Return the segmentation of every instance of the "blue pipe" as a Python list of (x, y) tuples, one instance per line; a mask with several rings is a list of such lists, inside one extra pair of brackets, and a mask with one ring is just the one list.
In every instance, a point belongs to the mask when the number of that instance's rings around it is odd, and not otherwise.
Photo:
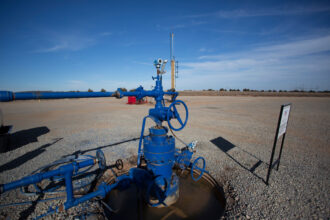
[(21, 100), (40, 99), (52, 99), (73, 98), (86, 98), (105, 97), (112, 97), (114, 93), (115, 92), (34, 92), (20, 93), (16, 93), (8, 91), (0, 91), (0, 100), (1, 102), (17, 100)]
[(44, 99), (51, 99), (74, 98), (85, 98), (106, 97), (114, 97), (121, 98), (124, 96), (134, 96), (140, 99), (147, 96), (150, 97), (158, 97), (162, 99), (162, 95), (178, 95), (178, 92), (165, 92), (157, 88), (151, 91), (145, 91), (142, 87), (138, 87), (143, 89), (133, 92), (124, 92), (119, 89), (115, 92), (31, 92), (23, 93), (19, 92), (15, 93), (10, 91), (0, 91), (0, 102), (4, 102), (18, 100)]
[(146, 188), (153, 180), (151, 174), (147, 171), (143, 169), (137, 168), (131, 168), (129, 171), (128, 175), (125, 174), (121, 176), (117, 177), (116, 182), (110, 185), (107, 184), (103, 182), (99, 185), (97, 190), (88, 194), (85, 195), (79, 198), (75, 198), (70, 202), (66, 202), (63, 207), (64, 208), (59, 208), (56, 210), (66, 210), (79, 204), (89, 200), (93, 198), (98, 197), (104, 198), (109, 192), (116, 188), (127, 188), (130, 184), (134, 183), (137, 187), (146, 189)]
[[(154, 98), (156, 102), (155, 107), (149, 110), (149, 114), (143, 120), (138, 152), (138, 167), (141, 163), (140, 159), (143, 155), (147, 165), (147, 169), (134, 168), (130, 169), (129, 174), (118, 177), (114, 184), (108, 185), (104, 183), (99, 186), (97, 190), (79, 198), (75, 198), (73, 195), (72, 176), (77, 174), (79, 169), (94, 164), (96, 160), (90, 159), (80, 162), (74, 162), (70, 164), (64, 165), (57, 169), (49, 172), (36, 174), (11, 183), (0, 186), (0, 192), (4, 192), (9, 190), (15, 188), (39, 182), (46, 178), (61, 176), (65, 180), (67, 195), (67, 200), (63, 206), (57, 208), (56, 211), (66, 210), (83, 202), (98, 196), (103, 197), (114, 188), (118, 188), (122, 189), (133, 183), (146, 192), (147, 201), (150, 205), (155, 206), (162, 204), (172, 204), (178, 199), (179, 193), (179, 182), (178, 178), (173, 170), (175, 163), (179, 163), (180, 167), (186, 168), (190, 162), (193, 152), (187, 149), (180, 152), (175, 150), (175, 141), (174, 137), (167, 135), (168, 129), (162, 125), (162, 121), (167, 121), (171, 129), (176, 130), (180, 130), (186, 125), (188, 117), (188, 113), (186, 105), (181, 101), (174, 101), (179, 93), (171, 91), (163, 92), (162, 81), (162, 77), (160, 69), (160, 61), (155, 62), (157, 70), (157, 77), (152, 77), (156, 80), (156, 84), (153, 90), (149, 91), (144, 90), (142, 86), (138, 87), (134, 92), (125, 92), (118, 88), (116, 92), (62, 92), (40, 93), (16, 93), (5, 91), (0, 91), (0, 101), (24, 100), (29, 99), (71, 98), (104, 97), (112, 97), (121, 98), (125, 96), (134, 96), (138, 99), (148, 96)], [(146, 120), (148, 117), (154, 120), (157, 125), (149, 129), (150, 135), (143, 138)], [(186, 111), (186, 119), (183, 123), (175, 106), (178, 104), (183, 104)], [(164, 95), (171, 95), (174, 102), (168, 107), (165, 106)], [(170, 119), (177, 119), (182, 127), (176, 129), (171, 126)], [(155, 204), (148, 200), (152, 197), (156, 197), (159, 202)], [(193, 168), (199, 169), (195, 165)]]
[[(47, 179), (56, 176), (64, 175), (65, 177), (65, 178), (70, 176), (66, 176), (69, 173), (77, 172), (80, 169), (95, 164), (95, 160), (93, 159), (88, 159), (84, 161), (77, 163), (75, 162), (70, 164), (64, 165), (55, 170), (50, 171), (42, 173), (38, 173), (30, 176), (25, 177), (19, 180), (11, 182), (11, 183), (4, 184), (0, 186), (0, 193), (1, 193), (17, 188), (21, 187), (40, 182), (44, 179)], [(71, 184), (72, 186), (72, 182), (70, 177)], [(68, 185), (65, 186), (68, 187)]]

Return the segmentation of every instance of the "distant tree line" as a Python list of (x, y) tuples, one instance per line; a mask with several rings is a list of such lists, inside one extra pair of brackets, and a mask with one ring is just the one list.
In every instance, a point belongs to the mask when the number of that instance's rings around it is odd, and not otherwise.
[[(330, 93), (330, 90), (324, 90), (320, 91), (310, 90), (299, 89), (289, 90), (278, 90), (274, 89), (262, 90), (257, 90), (245, 88), (241, 90), (243, 91), (241, 92), (280, 92), (278, 93), (287, 92), (291, 92), (310, 93)], [(239, 89), (231, 89), (220, 88), (219, 90), (209, 89), (203, 89), (203, 91), (211, 91), (228, 92), (226, 91), (233, 92), (238, 92), (242, 91)], [(16, 92), (19, 93), (30, 93), (32, 92), (37, 93), (41, 93), (56, 92), (51, 90), (46, 90), (44, 91), (26, 91)], [(125, 88), (120, 88), (123, 92), (127, 92), (128, 90)], [(94, 92), (94, 90), (90, 88), (89, 87), (88, 92)], [(71, 91), (67, 91), (70, 92), (81, 92), (78, 90), (73, 90)], [(105, 92), (107, 91), (103, 88), (99, 91), (101, 92)], [(133, 92), (137, 90), (135, 89), (130, 89), (129, 91)], [(192, 90), (183, 90), (186, 91), (194, 91)]]
[[(310, 93), (330, 93), (330, 91), (328, 90), (319, 91), (311, 90), (300, 90), (296, 89), (292, 90), (277, 90), (273, 89), (265, 90), (257, 90), (245, 88), (241, 91), (244, 92), (281, 92), (279, 93), (286, 92), (293, 92)], [(219, 90), (220, 92), (231, 91), (240, 91), (240, 89), (230, 89), (220, 88)], [(214, 91), (216, 90), (209, 89), (206, 91)], [(202, 90), (205, 91), (207, 90)]]
[[(127, 92), (127, 89), (125, 88), (120, 88), (123, 92)], [(107, 91), (103, 88), (99, 91), (101, 92), (105, 92)], [(88, 91), (89, 92), (93, 92), (93, 90), (89, 88)], [(78, 90), (77, 92), (79, 92)]]

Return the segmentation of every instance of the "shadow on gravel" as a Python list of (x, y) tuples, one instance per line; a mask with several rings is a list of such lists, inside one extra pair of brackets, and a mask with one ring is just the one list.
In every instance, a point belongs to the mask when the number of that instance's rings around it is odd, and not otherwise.
[(38, 137), (47, 133), (51, 130), (48, 129), (48, 127), (42, 126), (43, 127), (38, 127), (24, 130), (18, 131), (10, 135), (10, 145), (8, 150), (7, 151), (7, 152), (21, 147), (34, 142), (38, 142)]
[(31, 205), (26, 209), (21, 212), (20, 212), (19, 216), (20, 214), (19, 220), (24, 220), (34, 212), (38, 203), (42, 198), (44, 195), (45, 194), (41, 194), (39, 195), (38, 195), (37, 199), (33, 201)]
[[(76, 190), (78, 194), (81, 195), (81, 193), (90, 193), (94, 191), (99, 180), (104, 174), (104, 171), (108, 169), (112, 169), (115, 165), (108, 165), (104, 170), (98, 169), (75, 176), (72, 179), (72, 181), (83, 181), (85, 178), (85, 185), (83, 183), (81, 187), (74, 188), (74, 193)], [(28, 219), (28, 218), (36, 209), (36, 207), (40, 201), (41, 202), (45, 201), (45, 196), (46, 194), (42, 191), (47, 191), (52, 192), (51, 188), (52, 189), (55, 189), (54, 194), (59, 193), (61, 192), (59, 191), (57, 192), (55, 191), (61, 187), (65, 187), (65, 181), (63, 180), (56, 183), (52, 182), (48, 183), (49, 184), (42, 189), (41, 193), (36, 194), (39, 196), (33, 201), (31, 201), (31, 205), (20, 213), (20, 217), (19, 220), (23, 220)], [(56, 200), (60, 201), (60, 199), (64, 199), (67, 197), (61, 196), (53, 198), (57, 198)], [(87, 180), (86, 179), (86, 178), (90, 178), (93, 180)], [(87, 184), (86, 185), (86, 181), (89, 183)]]
[(30, 151), (23, 155), (1, 166), (0, 167), (0, 173), (4, 171), (13, 169), (20, 166), (26, 162), (36, 157), (45, 151), (46, 151), (46, 148), (56, 143), (62, 139), (64, 138), (57, 138), (51, 143), (50, 143), (43, 145), (36, 149), (32, 151)]
[(141, 138), (131, 138), (133, 139), (126, 140), (111, 144), (107, 145), (101, 146), (98, 147), (85, 150), (80, 150), (76, 151), (71, 154), (63, 156), (64, 157), (66, 157), (72, 155), (78, 156), (84, 154), (88, 152), (97, 150), (109, 147), (111, 147), (125, 143), (138, 140)]
[[(252, 174), (257, 178), (266, 183), (264, 179), (255, 173), (254, 172), (258, 166), (259, 166), (263, 163), (268, 164), (266, 163), (249, 152), (237, 146), (236, 146), (227, 140), (221, 137), (218, 137), (209, 141), (214, 144), (216, 146), (222, 151), (230, 158), (239, 165), (239, 166), (248, 171)], [(245, 166), (232, 156), (228, 153), (228, 151), (236, 147), (240, 149), (240, 150), (254, 158), (258, 160), (259, 161), (255, 164), (250, 168), (249, 168)]]

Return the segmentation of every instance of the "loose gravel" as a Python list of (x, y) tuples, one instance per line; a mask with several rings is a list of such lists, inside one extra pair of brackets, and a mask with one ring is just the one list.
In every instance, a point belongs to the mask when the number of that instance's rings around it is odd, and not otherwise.
[[(225, 219), (330, 219), (330, 181), (329, 177), (330, 163), (330, 98), (317, 97), (232, 97), (185, 96), (181, 99), (187, 103), (189, 110), (189, 120), (186, 128), (175, 134), (186, 142), (197, 140), (197, 155), (205, 157), (209, 171), (223, 186), (227, 196), (227, 207)], [(120, 158), (127, 158), (136, 154), (142, 119), (147, 113), (152, 104), (138, 105), (126, 105), (127, 99), (98, 98), (94, 99), (36, 100), (1, 103), (5, 125), (13, 125), (11, 150), (0, 154), (0, 183), (6, 183), (23, 177), (38, 168), (67, 155), (75, 153), (95, 154), (95, 149), (100, 148), (105, 152), (108, 165)], [(273, 170), (268, 186), (264, 183), (275, 133), (280, 107), (280, 104), (293, 103), (279, 171)], [(64, 200), (39, 204), (0, 208), (0, 219), (29, 219), (45, 212), (50, 204), (57, 205)], [(90, 204), (84, 204), (71, 210), (67, 213), (54, 215), (50, 217), (60, 219), (69, 218), (74, 219), (77, 213), (83, 213), (87, 206), (90, 213), (100, 208), (96, 201)], [(28, 199), (36, 201), (38, 197), (27, 198), (16, 189), (1, 196), (0, 204), (24, 201)], [(148, 120), (146, 128), (154, 124)], [(183, 146), (177, 140), (177, 147)]]

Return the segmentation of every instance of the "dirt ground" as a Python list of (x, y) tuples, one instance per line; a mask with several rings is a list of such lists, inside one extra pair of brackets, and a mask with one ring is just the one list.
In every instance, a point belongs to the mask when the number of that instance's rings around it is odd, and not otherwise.
[[(236, 197), (226, 202), (230, 205), (227, 218), (278, 219), (330, 219), (330, 110), (330, 97), (268, 97), (236, 96), (179, 96), (189, 107), (189, 118), (186, 128), (175, 134), (186, 142), (198, 141), (196, 156), (204, 156), (210, 173), (223, 184), (229, 183)], [(5, 183), (23, 177), (37, 168), (62, 157), (77, 152), (96, 154), (93, 149), (101, 147), (105, 152), (109, 164), (120, 158), (127, 158), (136, 154), (142, 119), (147, 113), (152, 104), (136, 105), (126, 105), (127, 98), (120, 99), (110, 98), (95, 98), (91, 99), (35, 100), (0, 103), (5, 125), (13, 125), (11, 150), (0, 154), (0, 183)], [(269, 187), (264, 184), (281, 104), (293, 103), (279, 171), (273, 170)], [(23, 198), (17, 190), (1, 197), (1, 204), (16, 201)], [(0, 210), (5, 217), (10, 211), (20, 216), (28, 206), (21, 208), (8, 208)], [(146, 128), (154, 124), (148, 120)], [(184, 146), (177, 141), (177, 147)], [(28, 216), (37, 211), (33, 210)]]

